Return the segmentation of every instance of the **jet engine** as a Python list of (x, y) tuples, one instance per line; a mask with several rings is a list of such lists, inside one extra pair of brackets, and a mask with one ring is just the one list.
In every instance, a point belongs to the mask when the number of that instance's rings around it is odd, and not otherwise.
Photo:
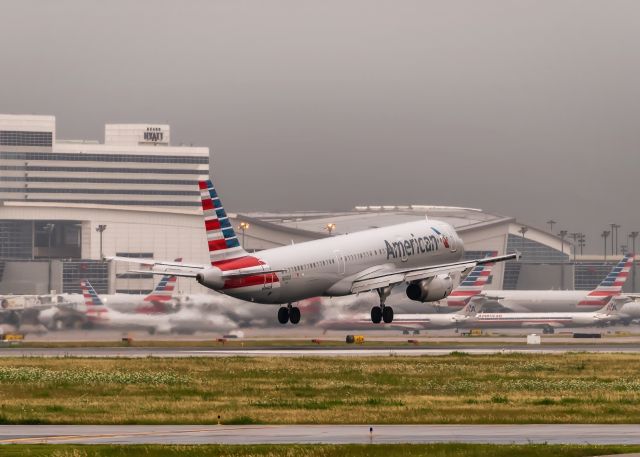
[(439, 275), (432, 278), (428, 278), (417, 282), (410, 283), (406, 289), (406, 294), (408, 298), (415, 301), (428, 302), (437, 301), (445, 298), (451, 294), (453, 287), (453, 279), (448, 275)]
[(224, 285), (225, 281), (222, 276), (222, 271), (219, 269), (214, 267), (212, 268), (208, 268), (201, 272), (196, 275), (197, 282), (206, 287), (215, 290), (221, 289)]

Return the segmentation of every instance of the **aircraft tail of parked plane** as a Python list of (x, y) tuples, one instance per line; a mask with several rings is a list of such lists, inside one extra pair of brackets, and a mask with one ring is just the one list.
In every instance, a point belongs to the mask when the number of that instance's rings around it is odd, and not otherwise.
[(587, 294), (586, 298), (578, 303), (579, 306), (587, 306), (602, 305), (603, 307), (610, 302), (611, 298), (620, 295), (623, 287), (630, 273), (634, 258), (634, 254), (626, 254), (601, 282), (594, 290)]
[[(144, 301), (149, 302), (165, 302), (169, 301), (173, 298), (173, 294), (175, 290), (175, 286), (178, 278), (174, 275), (166, 274), (161, 277), (160, 280), (151, 293), (144, 298)], [(174, 262), (181, 262), (183, 258), (177, 258)]]
[(80, 284), (86, 307), (86, 314), (88, 320), (92, 321), (105, 319), (109, 310), (104, 303), (88, 280), (82, 280)]
[[(476, 265), (469, 274), (461, 280), (460, 284), (454, 289), (447, 299), (447, 307), (464, 307), (470, 300), (473, 297), (481, 294), (484, 287), (489, 281), (494, 263)], [(489, 253), (488, 257), (495, 257), (498, 253), (494, 251)]]

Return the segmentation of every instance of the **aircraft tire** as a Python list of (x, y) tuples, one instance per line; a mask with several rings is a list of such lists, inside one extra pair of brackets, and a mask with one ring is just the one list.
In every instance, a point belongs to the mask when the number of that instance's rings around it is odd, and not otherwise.
[(285, 324), (289, 321), (289, 312), (288, 308), (284, 307), (280, 307), (278, 311), (278, 321), (279, 323), (284, 325)]
[(384, 323), (390, 323), (393, 321), (394, 313), (392, 308), (386, 305), (382, 311), (382, 316)]
[(292, 307), (289, 311), (289, 320), (292, 324), (296, 324), (300, 323), (301, 313), (298, 307)]
[(382, 318), (382, 309), (378, 306), (374, 306), (371, 310), (371, 319), (374, 324), (378, 324), (381, 322)]

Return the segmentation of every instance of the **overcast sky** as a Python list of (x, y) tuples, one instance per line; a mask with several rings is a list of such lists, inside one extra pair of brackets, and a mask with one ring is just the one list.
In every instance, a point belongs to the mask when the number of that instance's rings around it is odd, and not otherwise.
[(260, 210), (349, 209), (357, 204), (432, 204), (470, 206), (517, 217), (522, 222), (543, 228), (550, 217), (558, 221), (557, 228), (586, 232), (591, 250), (602, 252), (600, 233), (611, 222), (621, 223), (621, 241), (629, 230), (640, 230), (636, 183), (640, 158), (640, 1), (395, 0), (171, 1), (5, 1), (0, 1), (0, 113), (55, 114), (59, 138), (103, 139), (105, 122), (170, 122), (173, 141), (211, 147), (213, 176), (228, 211)]

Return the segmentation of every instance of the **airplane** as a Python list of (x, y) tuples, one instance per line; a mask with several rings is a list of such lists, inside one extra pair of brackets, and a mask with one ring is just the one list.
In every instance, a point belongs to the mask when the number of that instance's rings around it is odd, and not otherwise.
[[(473, 298), (467, 302), (464, 308), (456, 312), (450, 313), (435, 313), (419, 314), (401, 313), (395, 315), (392, 323), (381, 326), (382, 329), (405, 330), (421, 330), (455, 328), (468, 326), (467, 323), (473, 321), (474, 317), (477, 313), (478, 306)], [(372, 330), (377, 328), (372, 323), (369, 317), (363, 314), (359, 314), (348, 318), (327, 319), (320, 321), (317, 325), (326, 331), (331, 330)]]
[(124, 313), (111, 309), (105, 304), (92, 286), (87, 280), (82, 280), (81, 287), (86, 306), (87, 321), (94, 326), (131, 330), (136, 329), (146, 330), (149, 334), (160, 333), (181, 333), (190, 334), (199, 331), (224, 331), (233, 330), (238, 326), (225, 316), (211, 316), (192, 310), (181, 310), (175, 313), (165, 314)]
[[(585, 311), (596, 311), (601, 309), (609, 303), (613, 297), (619, 297), (622, 293), (622, 288), (628, 278), (634, 259), (634, 254), (626, 254), (593, 291), (576, 290), (494, 290), (486, 291), (479, 293), (486, 299), (485, 307), (493, 304), (506, 311), (525, 312), (562, 312)], [(450, 300), (445, 305), (456, 308), (462, 305)]]
[(516, 259), (521, 255), (517, 252), (490, 258), (462, 260), (464, 249), (462, 241), (452, 226), (441, 221), (428, 219), (373, 229), (269, 249), (250, 254), (241, 245), (211, 180), (199, 180), (204, 221), (208, 244), (210, 265), (202, 265), (116, 257), (108, 259), (150, 266), (153, 273), (190, 277), (205, 287), (243, 300), (267, 304), (289, 304), (278, 309), (278, 321), (282, 324), (289, 322), (296, 325), (300, 320), (300, 309), (291, 303), (318, 296), (343, 296), (376, 290), (379, 297), (379, 306), (372, 307), (370, 315), (372, 323), (391, 323), (393, 319), (393, 308), (385, 303), (392, 289), (401, 284), (407, 284), (406, 294), (410, 299), (425, 302), (441, 300), (449, 295), (453, 288), (452, 275), (469, 271), (477, 265)]
[(544, 333), (554, 333), (554, 329), (558, 327), (587, 327), (608, 325), (623, 318), (620, 312), (621, 304), (614, 299), (610, 301), (598, 311), (592, 312), (558, 312), (498, 313), (488, 313), (482, 312), (478, 313), (470, 320), (465, 323), (473, 327), (494, 328), (541, 328)]

